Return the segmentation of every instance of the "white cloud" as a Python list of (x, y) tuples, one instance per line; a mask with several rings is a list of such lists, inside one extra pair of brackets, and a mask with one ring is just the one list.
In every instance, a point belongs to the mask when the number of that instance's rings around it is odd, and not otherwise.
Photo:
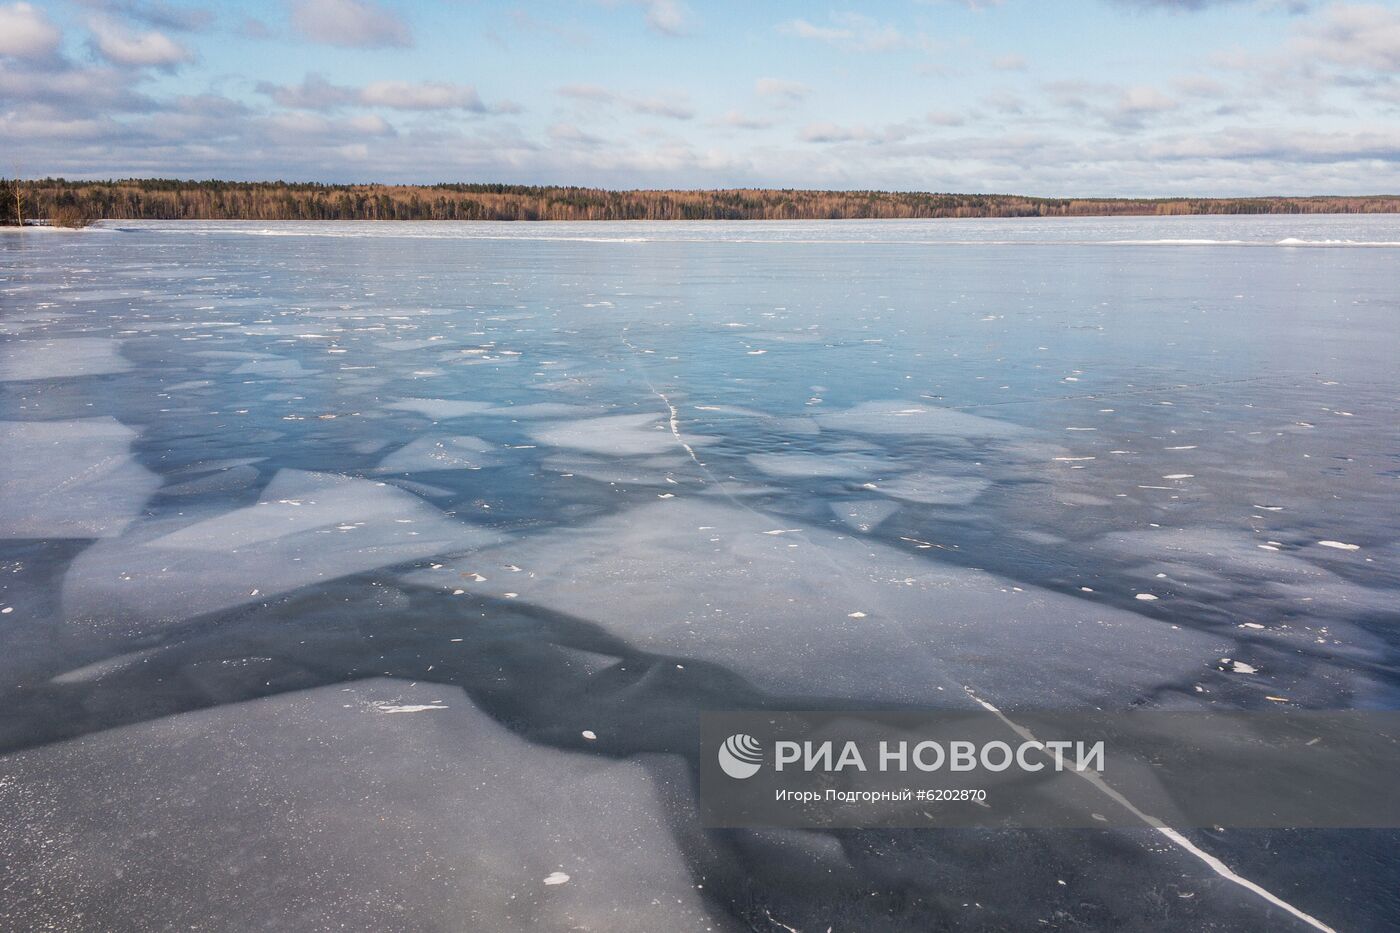
[(667, 35), (676, 36), (683, 35), (688, 31), (691, 15), (687, 7), (678, 0), (644, 0), (645, 18), (648, 25), (652, 30)]
[(1153, 88), (1145, 86), (1138, 86), (1124, 89), (1107, 115), (1110, 122), (1120, 127), (1129, 128), (1141, 125), (1143, 120), (1154, 115), (1174, 110), (1179, 106), (1178, 102)]
[(688, 6), (681, 0), (599, 0), (603, 5), (609, 7), (616, 7), (624, 5), (641, 8), (647, 25), (652, 31), (662, 35), (674, 37), (686, 35), (691, 31), (694, 17)]
[(0, 55), (24, 58), (35, 58), (47, 56), (55, 52), (62, 38), (60, 30), (48, 20), (44, 13), (28, 3), (19, 2), (0, 7)]
[(647, 115), (666, 117), (671, 119), (688, 120), (694, 117), (694, 110), (682, 101), (678, 100), (670, 100), (655, 97), (642, 99), (629, 99), (624, 102), (634, 112)]
[(798, 38), (823, 42), (848, 51), (877, 53), (907, 49), (932, 50), (934, 42), (922, 33), (905, 34), (892, 24), (882, 23), (860, 13), (844, 12), (831, 14), (829, 27), (817, 25), (805, 19), (799, 18), (780, 23), (777, 28), (780, 33)]
[(688, 121), (694, 117), (694, 110), (684, 98), (673, 97), (669, 98), (657, 97), (642, 98), (627, 96), (594, 84), (576, 84), (560, 87), (557, 92), (562, 96), (587, 103), (606, 105), (621, 105), (636, 113)]
[(755, 92), (759, 95), (776, 101), (788, 103), (795, 103), (800, 101), (810, 94), (812, 89), (808, 86), (799, 82), (774, 78), (760, 78), (755, 81)]
[(557, 123), (550, 126), (547, 131), (549, 137), (553, 140), (567, 144), (590, 147), (599, 146), (605, 141), (601, 138), (585, 132), (575, 125), (568, 123)]
[(816, 40), (833, 43), (854, 38), (854, 33), (849, 29), (830, 27), (819, 27), (803, 19), (798, 18), (779, 25), (780, 31), (799, 38)]
[(1389, 8), (1378, 5), (1337, 3), (1324, 10), (1320, 16), (1302, 25), (1296, 48), (1301, 58), (1320, 60), (1347, 68), (1364, 68), (1393, 74), (1400, 70), (1400, 9)]
[(413, 43), (412, 35), (406, 23), (393, 12), (367, 0), (293, 0), (292, 23), (300, 33), (310, 40), (336, 46), (358, 48), (410, 47)]
[(1009, 71), (1025, 71), (1028, 63), (1023, 56), (1015, 54), (1007, 54), (996, 57), (992, 61), (992, 67), (998, 70)]
[(737, 110), (731, 110), (711, 121), (712, 125), (730, 127), (749, 130), (757, 130), (769, 128), (773, 125), (771, 120), (749, 116)]
[(600, 86), (591, 84), (575, 84), (561, 87), (558, 92), (563, 96), (569, 97), (578, 100), (606, 103), (612, 102), (617, 98), (614, 93)]
[(276, 103), (289, 108), (313, 110), (328, 110), (354, 103), (358, 96), (354, 88), (333, 84), (320, 74), (307, 74), (300, 85), (276, 85), (266, 82), (258, 82), (256, 91), (273, 99)]
[(93, 34), (93, 45), (102, 56), (114, 64), (136, 67), (158, 67), (169, 68), (195, 60), (191, 51), (159, 31), (136, 33), (105, 17), (94, 17), (88, 22)]
[[(377, 81), (360, 88), (334, 84), (318, 73), (310, 73), (297, 85), (276, 85), (261, 81), (255, 89), (283, 106), (297, 109), (327, 111), (349, 106), (380, 107), (406, 111), (465, 110), (481, 113), (487, 110), (474, 86), (445, 82), (429, 82)], [(516, 110), (515, 104), (494, 108), (499, 112)]]
[(799, 134), (802, 141), (818, 143), (847, 142), (869, 138), (869, 131), (862, 127), (847, 127), (827, 122), (811, 123), (804, 127)]
[(384, 106), (401, 110), (441, 110), (458, 109), (482, 112), (486, 109), (475, 89), (471, 86), (444, 82), (411, 83), (399, 81), (380, 81), (369, 84), (361, 91), (359, 98), (362, 103), (373, 106)]

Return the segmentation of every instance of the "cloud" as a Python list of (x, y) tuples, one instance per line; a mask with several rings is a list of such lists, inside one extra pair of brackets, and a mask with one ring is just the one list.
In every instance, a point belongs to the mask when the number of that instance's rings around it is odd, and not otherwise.
[(583, 102), (600, 105), (619, 105), (639, 114), (682, 120), (688, 120), (694, 118), (695, 112), (684, 99), (655, 97), (643, 98), (627, 96), (594, 84), (576, 84), (560, 87), (557, 92), (562, 96)]
[(1135, 128), (1141, 126), (1145, 118), (1177, 109), (1179, 103), (1153, 88), (1145, 86), (1136, 86), (1124, 90), (1105, 115), (1110, 123), (1121, 128)]
[(824, 143), (848, 142), (868, 138), (870, 133), (862, 127), (847, 127), (827, 122), (807, 124), (800, 132), (799, 136), (804, 142)]
[(1145, 157), (1176, 160), (1197, 160), (1206, 159), (1303, 163), (1339, 163), (1361, 161), (1400, 163), (1400, 133), (1368, 131), (1354, 132), (1299, 132), (1294, 129), (1277, 128), (1228, 131), (1156, 142), (1145, 148)]
[(937, 126), (958, 126), (966, 123), (966, 119), (962, 114), (946, 111), (934, 111), (926, 114), (926, 120), (930, 123)]
[(758, 95), (783, 103), (798, 103), (811, 93), (812, 89), (808, 86), (799, 82), (774, 78), (760, 78), (755, 81), (754, 89)]
[(830, 14), (831, 25), (825, 26), (817, 25), (805, 19), (797, 18), (779, 24), (777, 28), (780, 33), (802, 39), (822, 42), (849, 51), (874, 53), (908, 49), (930, 50), (935, 44), (922, 33), (907, 35), (891, 24), (882, 23), (860, 13), (846, 12)]
[(558, 142), (579, 146), (594, 147), (601, 145), (606, 141), (601, 138), (585, 132), (575, 125), (570, 123), (555, 123), (546, 130), (549, 138)]
[(1327, 8), (1320, 16), (1302, 25), (1294, 50), (1304, 60), (1319, 60), (1345, 68), (1371, 69), (1392, 74), (1400, 71), (1400, 10), (1379, 5), (1338, 3)]
[(737, 110), (731, 110), (711, 121), (711, 125), (749, 130), (759, 130), (769, 128), (774, 124), (771, 120), (746, 115)]
[[(320, 74), (310, 73), (297, 85), (278, 85), (259, 81), (256, 90), (284, 107), (316, 111), (328, 111), (348, 106), (381, 107), (404, 111), (462, 110), (480, 113), (493, 109), (485, 106), (475, 88), (469, 85), (446, 82), (427, 82), (377, 81), (360, 88), (332, 83)], [(514, 112), (519, 108), (508, 103), (502, 107), (494, 108), (496, 112)]]
[(664, 36), (677, 37), (689, 34), (692, 28), (694, 17), (688, 6), (681, 0), (600, 0), (604, 6), (613, 7), (624, 5), (642, 8), (645, 22), (651, 31)]
[(413, 39), (407, 24), (396, 14), (368, 0), (293, 0), (292, 22), (297, 31), (309, 40), (335, 46), (354, 48), (376, 48), (409, 47), (413, 45)]
[(616, 100), (616, 94), (598, 85), (586, 84), (575, 84), (560, 87), (557, 92), (563, 96), (578, 100), (602, 103), (610, 103)]
[(70, 118), (151, 111), (158, 109), (157, 102), (131, 88), (133, 75), (129, 70), (107, 67), (79, 68), (60, 61), (55, 68), (51, 66), (32, 68), (20, 66), (0, 68), (0, 98), (6, 101), (7, 106), (36, 107)]
[(245, 17), (238, 26), (237, 34), (245, 38), (257, 40), (269, 39), (274, 35), (273, 30), (264, 22), (254, 17)]
[(45, 14), (28, 3), (20, 2), (0, 7), (0, 56), (10, 56), (20, 58), (39, 58), (51, 55), (57, 50), (62, 38), (61, 31), (47, 18)]
[(355, 88), (333, 84), (320, 74), (307, 74), (300, 85), (278, 85), (260, 81), (256, 86), (257, 92), (265, 95), (284, 107), (311, 110), (328, 110), (354, 103), (359, 98)]
[(360, 92), (360, 102), (372, 106), (384, 106), (401, 110), (466, 110), (484, 113), (486, 109), (474, 87), (446, 82), (433, 82), (411, 83), (399, 81), (378, 81), (368, 85)]
[(93, 33), (92, 45), (101, 56), (114, 64), (135, 67), (158, 67), (168, 69), (195, 60), (191, 51), (159, 31), (132, 32), (109, 18), (98, 16), (89, 20), (89, 27)]
[(991, 63), (994, 69), (1005, 71), (1023, 71), (1027, 69), (1027, 61), (1023, 56), (1015, 54), (1006, 54), (994, 58)]
[(645, 9), (645, 19), (648, 25), (653, 31), (670, 36), (679, 36), (688, 33), (691, 15), (687, 7), (678, 0), (646, 0), (642, 4)]
[(641, 114), (663, 117), (680, 120), (688, 120), (694, 118), (694, 110), (684, 103), (679, 101), (670, 101), (659, 98), (647, 98), (645, 99), (629, 99), (624, 101), (625, 105), (634, 112)]
[(108, 11), (151, 27), (180, 32), (197, 32), (208, 28), (215, 21), (215, 13), (208, 8), (171, 5), (161, 0), (117, 0), (106, 4)]
[(1112, 0), (1118, 5), (1136, 7), (1147, 9), (1158, 9), (1181, 12), (1197, 11), (1217, 6), (1222, 6), (1242, 2), (1242, 0)]

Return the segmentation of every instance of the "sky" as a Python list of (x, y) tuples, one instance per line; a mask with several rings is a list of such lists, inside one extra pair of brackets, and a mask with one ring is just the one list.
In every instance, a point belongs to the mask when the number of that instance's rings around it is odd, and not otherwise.
[(804, 4), (779, 0), (569, 0), (523, 3), (484, 0), (267, 0), (222, 4), (188, 0), (0, 0), (0, 175), (88, 178), (147, 176), (340, 182), (505, 182), (634, 188), (787, 187), (1013, 193), (1047, 196), (1202, 196), (1400, 193), (1400, 2), (1364, 3), (1299, 0), (876, 0)]

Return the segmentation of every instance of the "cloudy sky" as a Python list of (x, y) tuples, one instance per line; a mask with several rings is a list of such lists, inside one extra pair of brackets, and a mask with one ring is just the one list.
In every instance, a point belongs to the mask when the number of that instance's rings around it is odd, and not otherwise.
[(1400, 192), (1400, 4), (1305, 0), (877, 0), (825, 3), (675, 0), (566, 0), (520, 3), (467, 0), (261, 0), (220, 5), (196, 0), (0, 0), (0, 174), (100, 177), (139, 175), (335, 181), (490, 181), (642, 187), (785, 186), (1012, 192), (1045, 195), (1134, 195)]

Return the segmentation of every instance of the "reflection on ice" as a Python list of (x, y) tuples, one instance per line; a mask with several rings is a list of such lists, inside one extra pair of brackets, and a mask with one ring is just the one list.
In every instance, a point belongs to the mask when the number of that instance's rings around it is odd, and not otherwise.
[(305, 586), (381, 567), (479, 547), (500, 540), (498, 533), (450, 519), (410, 493), (390, 485), (324, 473), (281, 470), (267, 486), (257, 504), (190, 523), (178, 517), (151, 521), (133, 527), (125, 536), (90, 547), (74, 561), (64, 580), (63, 603), (68, 618), (141, 627), (143, 623), (183, 619), (263, 599)]

